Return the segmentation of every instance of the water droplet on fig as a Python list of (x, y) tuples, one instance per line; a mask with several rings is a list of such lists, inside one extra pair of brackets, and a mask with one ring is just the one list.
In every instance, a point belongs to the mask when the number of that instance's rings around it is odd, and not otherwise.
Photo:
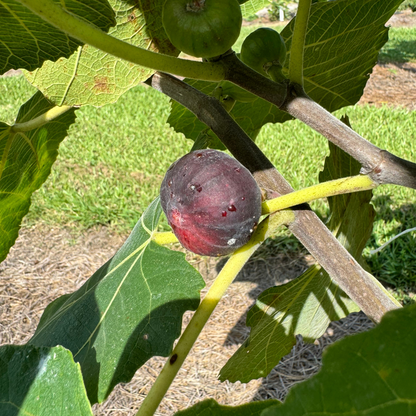
[(222, 211), (222, 217), (226, 217), (227, 216), (227, 212), (226, 211)]
[(172, 180), (169, 180), (168, 183), (169, 188), (172, 184)]
[(196, 156), (197, 158), (201, 158), (203, 156), (202, 153), (197, 153)]
[(192, 191), (197, 190), (195, 191), (200, 192), (202, 191), (202, 187), (198, 184), (192, 184), (191, 183), (190, 188)]
[(227, 241), (228, 246), (229, 244), (230, 246), (235, 244), (236, 240), (236, 239), (233, 238)]
[(235, 205), (232, 204), (228, 206), (228, 210), (231, 212), (235, 212), (237, 210), (235, 206)]
[(236, 167), (235, 169), (234, 167), (235, 172), (240, 173), (240, 168)]
[(243, 202), (246, 198), (245, 197), (241, 197), (241, 199)]

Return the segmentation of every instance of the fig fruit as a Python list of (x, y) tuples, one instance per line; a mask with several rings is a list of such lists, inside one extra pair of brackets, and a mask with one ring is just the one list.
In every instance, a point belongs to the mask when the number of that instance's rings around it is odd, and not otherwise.
[[(240, 59), (248, 66), (265, 76), (269, 76), (276, 81), (281, 80), (283, 77), (281, 70), (285, 61), (287, 52), (284, 40), (278, 32), (270, 28), (259, 28), (247, 36), (244, 41), (241, 48)], [(276, 74), (278, 79), (274, 79), (274, 78)]]
[(261, 216), (261, 191), (251, 173), (235, 159), (222, 152), (210, 149), (192, 151), (173, 163), (167, 172), (161, 186), (160, 193), (161, 206), (176, 237), (185, 248), (197, 254), (209, 256), (220, 256), (230, 254), (248, 242)]
[(225, 53), (234, 44), (238, 37), (240, 32), (242, 21), (242, 14), (238, 0), (166, 0), (162, 10), (162, 22), (167, 35), (173, 45), (183, 52), (194, 57), (211, 58)]

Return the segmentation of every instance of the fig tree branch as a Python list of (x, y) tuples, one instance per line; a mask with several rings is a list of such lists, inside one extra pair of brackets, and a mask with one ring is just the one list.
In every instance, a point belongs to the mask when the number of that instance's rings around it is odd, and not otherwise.
[[(295, 218), (288, 226), (291, 231), (329, 274), (333, 279), (369, 317), (378, 323), (384, 313), (400, 306), (378, 282), (375, 278), (368, 274), (338, 241), (328, 229), (312, 211), (306, 206), (302, 205), (294, 208)], [(261, 187), (269, 191), (269, 195), (286, 194), (293, 191), (293, 189), (256, 145), (246, 134), (215, 98), (209, 97), (175, 77), (165, 74), (157, 73), (146, 82), (157, 90), (161, 91), (189, 109), (217, 135), (236, 158), (251, 171)]]
[(258, 74), (238, 59), (235, 54), (229, 54), (220, 59), (226, 68), (226, 79), (268, 101), (287, 113), (300, 120), (321, 134), (361, 163), (362, 167), (362, 173), (367, 174), (378, 184), (394, 184), (416, 189), (416, 164), (398, 157), (385, 150), (379, 148), (365, 139), (310, 98), (299, 84), (290, 83), (278, 84)]

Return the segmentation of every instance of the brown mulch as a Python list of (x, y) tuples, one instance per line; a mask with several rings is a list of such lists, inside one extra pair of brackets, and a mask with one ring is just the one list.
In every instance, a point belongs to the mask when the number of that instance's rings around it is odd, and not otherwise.
[(404, 107), (411, 111), (416, 110), (416, 63), (391, 63), (387, 64), (379, 64), (375, 66), (368, 82), (365, 88), (364, 93), (360, 100), (359, 104), (369, 104), (377, 106), (388, 105), (395, 107)]
[[(368, 329), (373, 325), (363, 314), (353, 314), (342, 321), (333, 323), (324, 336), (314, 344), (305, 344), (300, 337), (292, 351), (272, 372), (268, 377), (245, 384), (239, 383), (219, 382), (217, 377), (220, 370), (249, 334), (249, 330), (245, 325), (245, 315), (259, 293), (272, 285), (284, 283), (297, 276), (313, 262), (310, 256), (275, 250), (256, 257), (248, 263), (219, 305), (201, 335), (158, 411), (157, 415), (168, 415), (208, 398), (214, 398), (223, 404), (236, 405), (251, 401), (272, 398), (284, 399), (290, 387), (314, 374), (319, 370), (322, 350), (325, 346), (346, 335)], [(0, 344), (23, 344), (31, 337), (38, 323), (43, 310), (51, 301), (64, 294), (76, 291), (120, 246), (126, 237), (111, 233), (106, 227), (96, 228), (83, 235), (74, 235), (70, 230), (54, 229), (43, 225), (32, 228), (24, 228), (6, 260), (0, 266)], [(134, 415), (165, 362), (165, 358), (155, 357), (138, 370), (132, 381), (125, 385), (118, 385), (107, 401), (93, 407), (96, 415), (129, 416)], [(190, 258), (191, 263), (204, 275), (208, 288), (217, 274), (217, 259)], [(184, 323), (189, 322), (191, 312), (184, 316)]]

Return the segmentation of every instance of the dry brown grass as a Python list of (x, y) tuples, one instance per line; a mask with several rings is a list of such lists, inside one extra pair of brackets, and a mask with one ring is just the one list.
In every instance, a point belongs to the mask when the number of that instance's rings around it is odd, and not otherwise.
[[(221, 382), (217, 380), (218, 372), (248, 335), (249, 329), (244, 325), (246, 313), (260, 292), (270, 286), (288, 281), (301, 273), (311, 262), (311, 258), (304, 255), (270, 251), (248, 263), (229, 290), (205, 328), (158, 411), (157, 415), (170, 415), (197, 402), (207, 398), (214, 398), (223, 404), (236, 405), (255, 400), (270, 398), (284, 399), (290, 387), (314, 374), (319, 369), (322, 350), (325, 346), (346, 335), (368, 329), (372, 324), (363, 314), (353, 314), (341, 322), (333, 323), (324, 336), (314, 344), (304, 344), (300, 338), (291, 352), (266, 378), (252, 381), (248, 384)], [(23, 229), (7, 260), (0, 265), (0, 344), (21, 344), (26, 342), (34, 332), (43, 310), (51, 301), (64, 294), (75, 290), (118, 249), (125, 237), (111, 233), (104, 227), (95, 229), (87, 234), (77, 236), (67, 230), (51, 229), (45, 226), (29, 229)], [(105, 403), (93, 407), (96, 415), (126, 416), (134, 415), (165, 362), (165, 358), (155, 357), (138, 370), (132, 381), (125, 385), (118, 385)], [(215, 259), (189, 258), (195, 267), (203, 274), (209, 288), (220, 266)], [(190, 320), (191, 313), (187, 313), (184, 318), (185, 323)]]

